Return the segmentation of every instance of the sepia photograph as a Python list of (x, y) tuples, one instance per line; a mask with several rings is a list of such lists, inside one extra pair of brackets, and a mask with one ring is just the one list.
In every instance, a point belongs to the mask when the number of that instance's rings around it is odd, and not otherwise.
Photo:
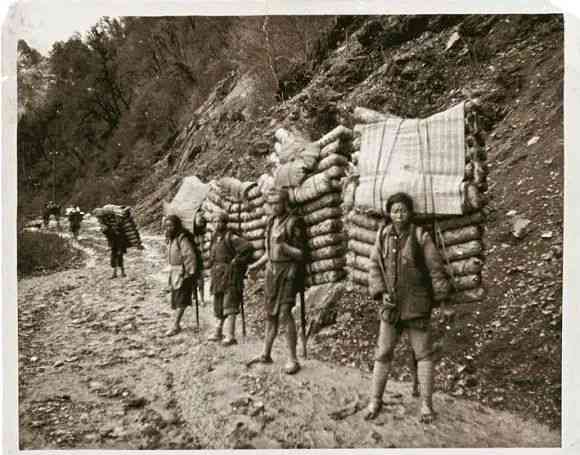
[(16, 206), (16, 274), (14, 370), (18, 406), (12, 411), (19, 450), (99, 450), (505, 448), (562, 447), (562, 342), (564, 227), (564, 13), (454, 14), (335, 14), (201, 15), (90, 15), (72, 7), (69, 19), (31, 8), (19, 11), (27, 32), (16, 35)]

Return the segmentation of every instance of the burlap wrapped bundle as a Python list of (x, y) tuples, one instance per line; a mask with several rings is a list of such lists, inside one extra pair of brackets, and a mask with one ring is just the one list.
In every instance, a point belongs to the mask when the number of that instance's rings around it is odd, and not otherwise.
[[(344, 276), (345, 258), (344, 260), (345, 240), (341, 206), (342, 198), (341, 194), (342, 186), (341, 181), (349, 168), (349, 156), (352, 149), (352, 131), (344, 126), (339, 126), (313, 143), (314, 147), (307, 151), (307, 142), (299, 133), (281, 129), (276, 131), (275, 136), (278, 146), (275, 145), (275, 152), (280, 163), (300, 162), (301, 169), (307, 172), (303, 179), (299, 172), (293, 172), (298, 178), (279, 178), (287, 183), (291, 207), (303, 220), (306, 227), (306, 238), (309, 250), (310, 262), (306, 265), (311, 283), (328, 282)], [(315, 278), (311, 278), (323, 272), (328, 274)], [(293, 150), (292, 154), (287, 152)], [(302, 156), (306, 153), (307, 157)]]
[(333, 166), (321, 172), (328, 178), (332, 180), (335, 179), (340, 179), (346, 175), (346, 167), (342, 166)]
[[(213, 202), (210, 198), (206, 198), (203, 202), (202, 205), (202, 209), (208, 218), (209, 219), (211, 220), (215, 213), (224, 212), (228, 209), (219, 205)], [(218, 201), (219, 204), (220, 204), (224, 203), (222, 201)]]
[[(488, 167), (486, 163), (487, 154), (483, 132), (480, 126), (479, 115), (481, 104), (478, 99), (465, 101), (463, 106), (465, 127), (465, 171), (462, 185), (460, 189), (463, 213), (469, 213), (479, 210), (487, 204), (487, 199), (483, 193), (487, 190)], [(393, 114), (373, 111), (362, 107), (356, 107), (353, 114), (354, 120), (358, 123), (353, 130), (354, 137), (352, 141), (353, 155), (359, 154), (361, 146), (361, 130), (364, 125), (381, 122), (391, 119), (401, 119)]]
[[(481, 301), (485, 296), (485, 291), (482, 286), (481, 273), (484, 263), (484, 247), (482, 242), (483, 226), (486, 220), (486, 197), (488, 169), (485, 142), (479, 123), (478, 114), (480, 104), (478, 100), (469, 100), (464, 104), (465, 136), (465, 174), (460, 188), (463, 215), (454, 216), (433, 214), (418, 214), (414, 220), (415, 224), (421, 225), (429, 232), (436, 243), (446, 264), (446, 270), (455, 288), (450, 298), (453, 303)], [(364, 214), (355, 208), (348, 215), (347, 229), (348, 233), (348, 250), (354, 253), (354, 259), (349, 259), (349, 275), (354, 282), (362, 280), (357, 268), (361, 263), (360, 257), (370, 257), (372, 233), (376, 231), (382, 221), (378, 214)], [(355, 108), (354, 113), (355, 122), (363, 124), (382, 122), (390, 118), (399, 118), (391, 114), (378, 112), (363, 108)], [(353, 133), (354, 137), (351, 143), (353, 149), (352, 156), (359, 153), (361, 145), (361, 127), (355, 126)]]
[(306, 286), (310, 287), (327, 283), (334, 283), (343, 280), (346, 276), (346, 270), (332, 270), (334, 271), (329, 271), (314, 273), (307, 274), (306, 279)]
[(216, 206), (221, 208), (222, 210), (226, 208), (226, 202), (225, 197), (221, 189), (217, 185), (214, 181), (210, 181), (208, 185), (209, 189), (205, 200), (210, 202)]
[(368, 230), (359, 226), (351, 225), (348, 230), (351, 239), (366, 243), (373, 246), (376, 239), (376, 231)]
[(106, 224), (112, 226), (124, 235), (124, 236), (127, 241), (127, 246), (140, 249), (144, 248), (142, 244), (141, 238), (130, 207), (122, 206), (112, 204), (108, 204), (100, 208), (95, 210), (95, 214), (100, 216), (101, 220)]
[(480, 240), (482, 236), (482, 230), (480, 226), (476, 225), (467, 226), (455, 229), (442, 231), (442, 242), (446, 247), (454, 245), (468, 242), (472, 240)]
[(242, 230), (242, 236), (248, 240), (256, 240), (263, 239), (265, 235), (265, 229), (262, 227), (257, 229), (248, 231)]
[(370, 266), (370, 258), (366, 256), (355, 254), (349, 254), (347, 257), (347, 265), (353, 269), (364, 271), (368, 271)]
[(316, 165), (315, 170), (319, 172), (325, 171), (334, 167), (339, 167), (346, 168), (349, 162), (347, 157), (335, 153), (331, 153), (326, 157), (320, 160)]
[(363, 271), (356, 269), (352, 270), (349, 270), (349, 275), (352, 282), (356, 284), (365, 288), (368, 287), (368, 273), (365, 271)]
[(308, 247), (310, 251), (334, 245), (343, 244), (346, 240), (346, 236), (344, 232), (335, 232), (337, 233), (332, 233), (309, 238), (307, 240)]
[(358, 184), (359, 179), (358, 175), (354, 174), (349, 176), (343, 180), (343, 207), (346, 212), (350, 212), (354, 208), (355, 202), (355, 198), (356, 188)]
[(223, 177), (216, 182), (217, 186), (224, 189), (225, 192), (232, 195), (234, 200), (239, 200), (248, 198), (248, 194), (250, 190), (258, 185), (254, 182), (242, 182), (237, 179), (230, 177)]
[(366, 214), (362, 212), (354, 210), (350, 212), (347, 217), (348, 221), (354, 225), (368, 230), (377, 231), (382, 221), (379, 217)]
[(247, 231), (252, 231), (258, 229), (265, 229), (265, 228), (267, 224), (267, 218), (263, 215), (258, 218), (247, 221), (242, 217), (243, 220), (242, 225), (242, 231), (246, 232)]
[(241, 212), (240, 217), (242, 223), (246, 224), (257, 223), (266, 218), (266, 212), (264, 207), (260, 207), (255, 209), (250, 209), (249, 211), (245, 211)]
[(451, 276), (459, 276), (475, 274), (481, 273), (483, 268), (484, 262), (481, 258), (477, 257), (469, 257), (471, 258), (457, 260), (449, 262), (446, 266), (447, 273)]
[(341, 219), (330, 219), (316, 225), (306, 227), (306, 234), (308, 238), (316, 237), (334, 233), (338, 233), (342, 231), (343, 227), (343, 223)]
[(326, 207), (313, 212), (303, 217), (304, 222), (307, 226), (311, 226), (322, 222), (327, 220), (334, 219), (342, 219), (342, 209), (339, 207)]
[(341, 189), (340, 180), (330, 178), (322, 172), (308, 177), (298, 188), (292, 188), (289, 190), (290, 202), (295, 205), (303, 204), (333, 191), (337, 191)]
[(464, 214), (467, 214), (478, 211), (484, 207), (487, 203), (487, 199), (475, 183), (469, 182), (463, 182), (461, 185), (461, 193), (463, 198), (462, 209)]
[(481, 283), (481, 275), (477, 274), (470, 274), (472, 275), (458, 276), (452, 276), (452, 284), (453, 288), (457, 291), (461, 291), (473, 289), (480, 287)]
[(463, 243), (454, 245), (447, 247), (443, 253), (447, 258), (448, 261), (452, 261), (474, 257), (481, 257), (483, 250), (483, 243), (479, 240), (474, 240), (467, 242)]
[(359, 255), (371, 258), (370, 257), (373, 246), (373, 244), (368, 243), (359, 241), (355, 239), (350, 238), (348, 241), (348, 247), (349, 251), (352, 251)]
[(301, 159), (283, 164), (279, 167), (277, 169), (274, 176), (274, 182), (277, 187), (295, 187), (301, 184), (306, 178), (308, 171), (305, 164)]
[(346, 249), (344, 244), (337, 244), (315, 249), (310, 251), (310, 258), (312, 261), (316, 261), (341, 257), (344, 255)]
[(339, 125), (331, 131), (327, 133), (316, 142), (322, 150), (328, 145), (332, 143), (338, 142), (342, 142), (344, 144), (348, 144), (352, 142), (353, 136), (353, 131), (350, 129), (342, 125)]
[(250, 187), (247, 193), (247, 197), (248, 201), (256, 199), (262, 196), (262, 193), (261, 188), (258, 182), (256, 182), (256, 184)]
[(319, 260), (309, 263), (308, 270), (313, 273), (321, 272), (342, 270), (346, 265), (346, 257), (339, 257), (337, 258)]
[(324, 208), (332, 207), (336, 207), (340, 206), (341, 202), (341, 197), (340, 193), (336, 192), (332, 192), (324, 195), (314, 200), (306, 202), (300, 206), (300, 210), (301, 214), (306, 215)]
[[(471, 214), (454, 217), (447, 217), (437, 220), (439, 227), (442, 231), (452, 230), (472, 225), (484, 225), (486, 217), (483, 211), (479, 211)], [(432, 216), (424, 220), (427, 222), (432, 222), (433, 218)]]

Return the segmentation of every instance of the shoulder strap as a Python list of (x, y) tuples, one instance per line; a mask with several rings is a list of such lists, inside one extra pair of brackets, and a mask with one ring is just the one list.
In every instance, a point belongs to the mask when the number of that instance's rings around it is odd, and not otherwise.
[(232, 237), (233, 233), (231, 231), (227, 231), (225, 237), (224, 235), (224, 240), (225, 244), (228, 249), (231, 256), (235, 256), (236, 254), (235, 248), (233, 247), (232, 242)]

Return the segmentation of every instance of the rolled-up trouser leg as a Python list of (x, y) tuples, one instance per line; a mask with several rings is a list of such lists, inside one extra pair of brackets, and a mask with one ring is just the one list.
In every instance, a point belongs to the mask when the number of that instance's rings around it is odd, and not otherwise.
[(399, 337), (399, 331), (395, 326), (381, 319), (380, 321), (379, 334), (375, 356), (375, 361), (385, 363), (389, 363), (392, 359), (394, 350)]

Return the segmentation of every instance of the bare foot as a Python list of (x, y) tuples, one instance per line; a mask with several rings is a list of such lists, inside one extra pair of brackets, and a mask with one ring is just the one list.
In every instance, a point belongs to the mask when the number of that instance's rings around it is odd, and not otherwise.
[(422, 423), (430, 424), (431, 423), (435, 420), (437, 415), (433, 410), (431, 406), (425, 403), (423, 403), (421, 407), (420, 416), (419, 420)]
[(371, 400), (369, 404), (365, 414), (364, 417), (365, 420), (372, 420), (376, 418), (380, 412), (380, 411), (382, 407), (382, 402), (378, 400)]
[(222, 341), (222, 345), (224, 346), (228, 346), (235, 345), (238, 343), (236, 339), (225, 339)]
[(165, 335), (166, 337), (170, 337), (178, 334), (179, 332), (180, 334), (181, 329), (177, 327), (174, 327), (174, 328), (166, 332)]
[(289, 375), (292, 375), (296, 373), (301, 369), (300, 364), (296, 361), (291, 361), (286, 364), (285, 369), (285, 373)]
[(262, 354), (246, 363), (246, 366), (249, 367), (254, 364), (256, 363), (267, 364), (272, 364), (273, 362), (271, 356)]
[(215, 333), (214, 334), (209, 337), (208, 336), (208, 341), (216, 341), (216, 342), (221, 340), (223, 336), (221, 335), (223, 334)]

